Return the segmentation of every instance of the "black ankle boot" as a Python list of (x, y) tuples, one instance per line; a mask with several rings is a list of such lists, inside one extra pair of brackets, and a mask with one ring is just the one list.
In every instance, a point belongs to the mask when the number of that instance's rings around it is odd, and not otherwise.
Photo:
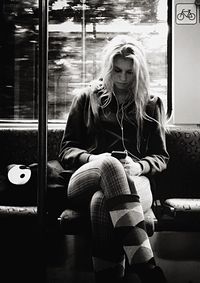
[(141, 269), (135, 268), (129, 268), (128, 271), (125, 276), (126, 280), (124, 281), (127, 283), (137, 282), (138, 283), (151, 283), (149, 282), (156, 283), (167, 283), (167, 280), (162, 270), (159, 266), (155, 266), (151, 268), (139, 268)]
[(123, 281), (123, 274), (124, 272), (118, 268), (111, 268), (109, 269), (108, 269), (97, 272), (94, 273), (95, 279), (95, 283), (102, 283), (109, 282), (122, 283)]
[(140, 283), (142, 282), (140, 278), (136, 273), (132, 272), (131, 272), (129, 273), (128, 273), (125, 275), (123, 283)]
[(143, 272), (137, 275), (140, 277), (141, 283), (146, 283), (150, 282), (157, 283), (167, 283), (167, 280), (162, 270), (159, 266), (156, 266), (150, 269), (147, 269)]

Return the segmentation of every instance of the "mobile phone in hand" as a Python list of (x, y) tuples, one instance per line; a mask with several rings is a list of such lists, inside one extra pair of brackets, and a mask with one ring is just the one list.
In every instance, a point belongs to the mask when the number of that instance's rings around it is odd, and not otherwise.
[(124, 151), (113, 151), (111, 152), (111, 156), (112, 156), (118, 159), (125, 159), (127, 155), (128, 154)]

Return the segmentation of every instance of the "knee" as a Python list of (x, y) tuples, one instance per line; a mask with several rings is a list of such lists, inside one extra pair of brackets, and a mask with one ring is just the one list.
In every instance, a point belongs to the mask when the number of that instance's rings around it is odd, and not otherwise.
[(120, 171), (124, 170), (123, 166), (119, 160), (114, 157), (110, 156), (103, 159), (102, 158), (101, 166), (101, 170), (108, 172), (109, 172), (109, 170), (115, 171), (119, 171), (120, 169)]

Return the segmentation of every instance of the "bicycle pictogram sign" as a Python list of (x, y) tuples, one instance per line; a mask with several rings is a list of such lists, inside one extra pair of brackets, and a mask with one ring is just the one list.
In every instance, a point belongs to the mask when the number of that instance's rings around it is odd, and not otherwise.
[(179, 24), (196, 24), (197, 20), (197, 12), (196, 5), (194, 4), (177, 4), (176, 7), (176, 23)]
[(184, 9), (183, 8), (181, 12), (177, 14), (177, 19), (181, 21), (184, 20), (185, 16), (186, 17), (190, 20), (194, 20), (196, 16), (195, 14), (191, 12), (191, 9), (186, 10)]

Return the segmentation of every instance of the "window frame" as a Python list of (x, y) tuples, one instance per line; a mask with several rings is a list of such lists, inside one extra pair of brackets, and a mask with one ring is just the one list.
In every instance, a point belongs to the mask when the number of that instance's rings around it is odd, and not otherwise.
[[(167, 0), (167, 23), (168, 27), (167, 46), (167, 103), (166, 108), (167, 112), (166, 113), (168, 120), (169, 120), (172, 114), (172, 58), (172, 2), (169, 0)], [(33, 128), (37, 127), (40, 118), (38, 114), (38, 119), (19, 119), (21, 120), (13, 119), (1, 119), (0, 122), (0, 128), (10, 127), (23, 127), (21, 128), (28, 127)], [(43, 112), (43, 119), (46, 114), (47, 123), (49, 127), (53, 128), (57, 126), (57, 127), (62, 128), (64, 127), (66, 122), (65, 120), (57, 119), (48, 119), (48, 103), (45, 115)], [(45, 88), (47, 88), (48, 84), (48, 73), (46, 73), (46, 80), (47, 78), (46, 84), (44, 81), (40, 80), (38, 78), (39, 85), (38, 84), (38, 89), (43, 86)], [(41, 12), (44, 8), (44, 5), (46, 10), (49, 8), (45, 6), (48, 1), (45, 0), (44, 4), (39, 2), (40, 7), (39, 10), (39, 14), (41, 18)], [(48, 30), (48, 18), (45, 19), (47, 21), (46, 23), (42, 22), (41, 24), (41, 21), (44, 21), (44, 16), (43, 16), (42, 20), (39, 17), (40, 25), (46, 26), (47, 31)], [(48, 45), (46, 48), (46, 54), (48, 54)], [(40, 94), (38, 96), (38, 100), (41, 99)], [(39, 37), (39, 47), (41, 43), (40, 40), (41, 40)], [(41, 60), (40, 56), (41, 56), (39, 52), (39, 61)], [(40, 78), (41, 74), (37, 77)], [(44, 73), (43, 75), (43, 80), (44, 80)], [(48, 43), (48, 39), (47, 37), (47, 41)]]

